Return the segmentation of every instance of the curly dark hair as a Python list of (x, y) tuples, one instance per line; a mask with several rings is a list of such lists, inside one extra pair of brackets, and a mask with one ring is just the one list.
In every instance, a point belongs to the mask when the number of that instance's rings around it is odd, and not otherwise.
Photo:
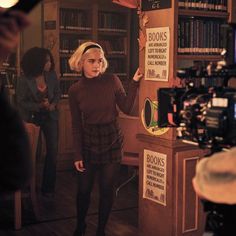
[(44, 67), (47, 62), (47, 60), (46, 62), (47, 56), (49, 56), (51, 61), (51, 71), (54, 70), (55, 66), (53, 57), (51, 52), (49, 49), (37, 47), (33, 47), (26, 51), (22, 58), (21, 63), (21, 67), (23, 72), (25, 76), (33, 77), (44, 74), (43, 73)]

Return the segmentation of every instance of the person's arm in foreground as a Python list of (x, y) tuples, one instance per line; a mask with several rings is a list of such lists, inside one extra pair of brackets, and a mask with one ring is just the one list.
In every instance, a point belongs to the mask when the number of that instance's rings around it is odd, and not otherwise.
[[(0, 137), (1, 141), (0, 154), (0, 163), (1, 168), (0, 175), (0, 191), (14, 191), (23, 188), (30, 178), (32, 173), (31, 163), (30, 148), (26, 131), (23, 122), (14, 108), (12, 108), (7, 99), (2, 88), (0, 88)], [(0, 65), (12, 51), (14, 51), (19, 41), (20, 33), (23, 29), (29, 25), (29, 21), (24, 13), (18, 12), (12, 12), (10, 17), (5, 18), (0, 14)]]
[[(27, 27), (30, 23), (27, 17), (23, 12), (13, 11), (10, 13), (10, 17), (5, 17), (0, 13), (0, 63), (6, 59), (9, 54), (10, 53), (14, 51), (17, 46), (19, 42), (20, 36), (20, 32)], [(0, 12), (3, 12), (2, 11), (0, 8)]]

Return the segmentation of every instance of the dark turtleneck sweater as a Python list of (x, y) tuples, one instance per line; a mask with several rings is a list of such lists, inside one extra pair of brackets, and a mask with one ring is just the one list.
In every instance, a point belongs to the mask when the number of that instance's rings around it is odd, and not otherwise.
[(69, 90), (69, 99), (70, 107), (72, 118), (72, 129), (74, 141), (75, 151), (75, 160), (82, 160), (81, 149), (81, 145), (83, 130), (83, 123), (90, 124), (104, 124), (112, 122), (116, 120), (118, 114), (117, 105), (120, 110), (126, 114), (130, 113), (136, 96), (139, 83), (131, 80), (127, 95), (118, 77), (112, 74), (103, 74), (99, 76), (94, 78), (89, 78), (83, 77), (76, 83), (71, 86)]

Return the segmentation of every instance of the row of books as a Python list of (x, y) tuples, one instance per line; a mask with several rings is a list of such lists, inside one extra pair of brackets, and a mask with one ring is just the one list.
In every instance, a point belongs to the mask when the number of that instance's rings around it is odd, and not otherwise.
[[(90, 15), (88, 11), (89, 10), (68, 9), (61, 8), (60, 11), (60, 29), (71, 30), (91, 30), (91, 22)], [(98, 19), (98, 26), (100, 30), (104, 31), (109, 30), (109, 31), (122, 32), (126, 32), (126, 15), (122, 13), (104, 12), (99, 12)]]
[(122, 75), (126, 74), (125, 60), (122, 58), (109, 58), (108, 63), (108, 72), (116, 73), (118, 75)]
[(116, 30), (114, 31), (126, 32), (126, 18), (127, 16), (123, 13), (104, 12), (103, 12), (99, 12), (98, 17), (98, 27), (103, 30), (107, 30), (106, 29), (110, 31), (112, 29)]
[(78, 72), (77, 74), (76, 72), (71, 70), (69, 65), (68, 60), (70, 58), (65, 57), (61, 57), (60, 60), (60, 76), (63, 77), (67, 77), (67, 76), (72, 77), (76, 77), (78, 76)]
[(91, 39), (78, 39), (79, 35), (61, 35), (60, 40), (60, 50), (59, 48), (60, 53), (67, 53), (69, 54), (74, 53), (74, 52), (78, 47), (80, 45), (84, 43), (84, 42), (91, 41)]
[(179, 0), (178, 5), (180, 9), (187, 9), (200, 10), (213, 11), (217, 11), (226, 12), (227, 10), (227, 0)]
[[(115, 40), (102, 40), (102, 39), (97, 41), (102, 47), (104, 50), (105, 54), (110, 55), (115, 55), (119, 54), (123, 55), (126, 54), (127, 50), (126, 46), (127, 46), (126, 42), (126, 38), (118, 38)], [(90, 41), (92, 40), (90, 39), (78, 39), (79, 35), (64, 35), (62, 34), (60, 38), (60, 53), (66, 53), (70, 54), (74, 52), (78, 47), (80, 45), (85, 42)]]
[(220, 54), (224, 47), (221, 33), (221, 26), (223, 25), (222, 21), (218, 20), (206, 20), (203, 18), (180, 18), (178, 25), (178, 53), (181, 54)]
[(104, 50), (105, 54), (110, 55), (118, 54), (122, 54), (122, 55), (126, 54), (127, 50), (126, 45), (128, 44), (126, 43), (127, 39), (125, 38), (116, 38), (116, 40), (112, 39), (108, 40), (109, 39), (103, 40), (98, 40), (98, 42), (102, 47)]
[(62, 8), (61, 10), (60, 8), (60, 29), (71, 30), (91, 30), (91, 24), (90, 24), (88, 12), (84, 10), (72, 9), (66, 9)]

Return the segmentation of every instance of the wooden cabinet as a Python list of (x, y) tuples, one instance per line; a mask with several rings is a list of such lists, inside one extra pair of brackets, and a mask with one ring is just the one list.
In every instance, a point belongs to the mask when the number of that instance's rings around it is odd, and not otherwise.
[(72, 163), (73, 159), (73, 151), (74, 153), (73, 144), (72, 127), (71, 120), (71, 116), (70, 111), (69, 104), (67, 99), (62, 99), (59, 104), (59, 154), (59, 158), (58, 169), (70, 169), (73, 167)]
[[(192, 179), (195, 173), (195, 167), (200, 157), (203, 157), (203, 151), (198, 149), (194, 149), (190, 146), (185, 146), (180, 143), (170, 142), (164, 142), (158, 138), (154, 139), (148, 136), (139, 134), (138, 137), (142, 144), (142, 149), (139, 174), (140, 178), (139, 187), (139, 235), (144, 236), (148, 235), (153, 236), (161, 235), (172, 236), (180, 236), (184, 235), (189, 236), (199, 236), (203, 234), (205, 223), (205, 217), (202, 206), (199, 199), (195, 193), (192, 184)], [(153, 154), (153, 160), (157, 159), (161, 156), (165, 156), (166, 168), (163, 170), (164, 178), (158, 178), (160, 183), (159, 187), (164, 187), (162, 201), (157, 201), (156, 198), (155, 193), (147, 195), (145, 185), (156, 182), (148, 180), (154, 175), (148, 174), (147, 173), (153, 170), (147, 166), (144, 167), (144, 150)], [(161, 174), (161, 172), (157, 170), (160, 166), (153, 164), (156, 168), (155, 174)], [(163, 180), (165, 183), (161, 183)]]
[(118, 120), (120, 127), (124, 135), (124, 142), (123, 151), (127, 153), (138, 153), (139, 147), (139, 143), (136, 136), (137, 135), (139, 118), (134, 116), (128, 116), (122, 113), (120, 113)]
[(60, 120), (59, 118), (60, 133), (59, 131), (60, 136), (59, 145), (59, 152), (63, 154), (64, 153), (72, 153), (73, 151), (72, 131), (71, 117), (69, 105), (67, 101), (68, 100), (61, 100), (60, 105), (59, 103)]
[[(152, 9), (140, 12), (140, 40), (146, 39), (144, 46), (139, 55), (140, 67), (145, 76), (141, 82), (139, 100), (139, 110), (140, 118), (138, 134), (138, 138), (140, 142), (139, 148), (140, 164), (139, 174), (140, 178), (139, 191), (139, 230), (140, 236), (150, 235), (151, 236), (161, 235), (170, 236), (180, 236), (185, 235), (198, 236), (203, 234), (205, 218), (201, 203), (194, 191), (192, 185), (192, 179), (195, 173), (195, 167), (198, 159), (204, 155), (203, 151), (193, 146), (181, 144), (176, 137), (176, 129), (172, 128), (159, 128), (156, 123), (158, 106), (157, 95), (159, 88), (181, 86), (177, 76), (177, 69), (189, 67), (193, 66), (196, 61), (217, 61), (221, 59), (220, 54), (224, 45), (222, 45), (223, 41), (226, 36), (221, 29), (226, 25), (229, 15), (226, 7), (221, 0), (221, 6), (210, 4), (213, 1), (205, 1), (202, 6), (203, 1), (182, 1), (170, 0), (170, 7), (162, 9)], [(151, 68), (151, 64), (149, 58), (157, 58), (151, 49), (155, 52), (164, 47), (159, 45), (164, 42), (167, 45), (168, 53), (162, 55), (167, 66), (167, 78), (163, 79), (159, 76), (150, 78), (150, 71), (159, 72), (158, 66)], [(149, 112), (145, 117), (145, 106), (150, 100)], [(152, 129), (145, 127), (145, 120), (151, 121)], [(158, 58), (152, 61), (159, 63)], [(151, 42), (152, 37), (156, 39)], [(168, 37), (162, 37), (163, 34)]]

